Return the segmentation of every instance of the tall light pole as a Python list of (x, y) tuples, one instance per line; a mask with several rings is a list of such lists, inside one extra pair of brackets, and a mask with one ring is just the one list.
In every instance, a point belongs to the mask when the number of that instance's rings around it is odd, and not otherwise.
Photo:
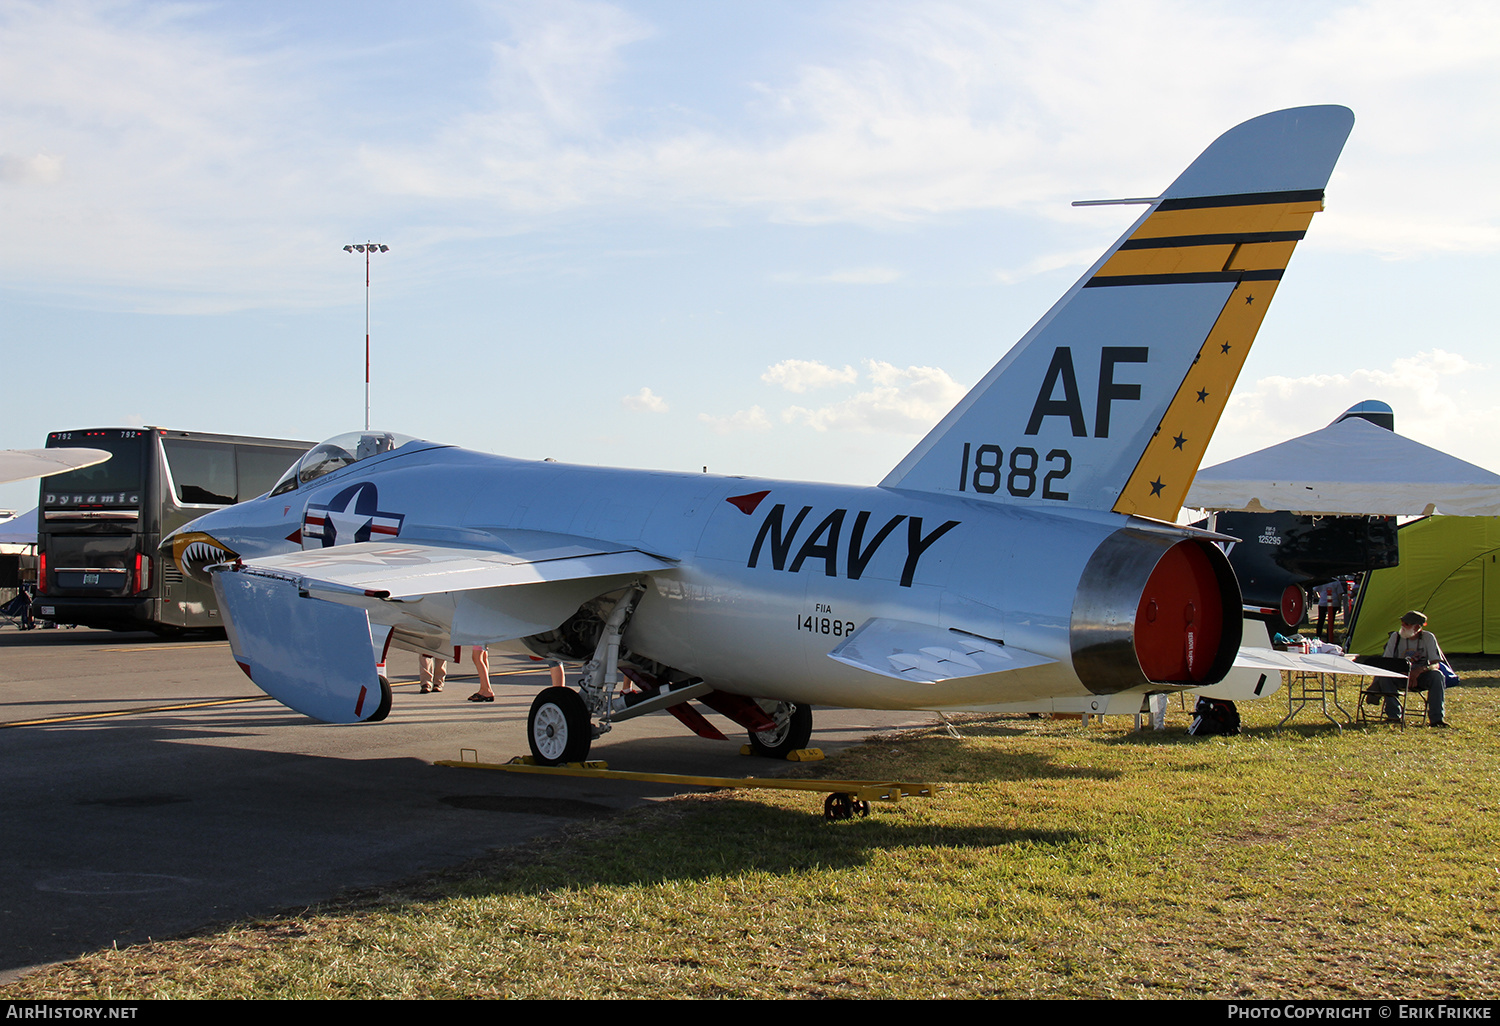
[(351, 244), (343, 247), (345, 251), (363, 253), (366, 259), (366, 328), (365, 351), (365, 431), (370, 429), (370, 255), (376, 251), (384, 253), (390, 248), (386, 245), (367, 242), (363, 244)]

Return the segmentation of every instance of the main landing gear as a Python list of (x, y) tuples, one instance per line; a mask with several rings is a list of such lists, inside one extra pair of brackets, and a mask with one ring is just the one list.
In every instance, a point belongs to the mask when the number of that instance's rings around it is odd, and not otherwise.
[(810, 740), (812, 728), (812, 708), (805, 704), (778, 702), (774, 708), (765, 710), (776, 723), (775, 728), (749, 734), (751, 750), (755, 756), (783, 760), (792, 752), (806, 748)]
[[(660, 709), (677, 710), (692, 698), (703, 697), (707, 704), (748, 728), (752, 754), (780, 760), (808, 745), (812, 728), (811, 706), (717, 694), (708, 684), (694, 678), (673, 689), (651, 680), (652, 691), (636, 697), (635, 703), (619, 702), (616, 696), (621, 677), (618, 661), (622, 635), (646, 587), (636, 583), (622, 594), (605, 620), (595, 645), (594, 655), (585, 665), (576, 691), (560, 685), (544, 689), (533, 701), (528, 718), (528, 739), (534, 762), (547, 767), (585, 761), (593, 739), (608, 731), (614, 718), (627, 718)], [(723, 735), (696, 712), (678, 717), (703, 736), (723, 739)]]

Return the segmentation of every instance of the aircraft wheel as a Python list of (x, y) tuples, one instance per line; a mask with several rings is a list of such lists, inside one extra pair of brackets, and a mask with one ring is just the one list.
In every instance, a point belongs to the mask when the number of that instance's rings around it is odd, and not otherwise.
[(1270, 628), (1275, 632), (1290, 636), (1304, 623), (1308, 621), (1309, 602), (1306, 590), (1299, 585), (1286, 586), (1280, 601), (1280, 611), (1269, 619)]
[(582, 761), (587, 758), (591, 742), (591, 719), (582, 698), (569, 688), (553, 686), (545, 689), (534, 700), (528, 718), (528, 738), (534, 759), (541, 765), (556, 765)]
[(812, 728), (812, 709), (809, 705), (780, 702), (771, 714), (777, 725), (774, 729), (757, 733), (751, 732), (749, 736), (752, 752), (755, 756), (784, 760), (790, 753), (805, 748), (810, 740)]
[(388, 715), (392, 705), (393, 693), (387, 677), (381, 674), (378, 678), (381, 695), (380, 701), (375, 711), (365, 722), (378, 722), (384, 720)]

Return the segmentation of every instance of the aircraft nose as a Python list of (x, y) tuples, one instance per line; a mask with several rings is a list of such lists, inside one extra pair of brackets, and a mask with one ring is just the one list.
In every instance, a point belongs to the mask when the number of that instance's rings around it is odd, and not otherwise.
[(212, 583), (207, 567), (236, 560), (240, 554), (205, 531), (195, 529), (200, 522), (196, 521), (171, 533), (163, 539), (159, 550), (161, 557), (173, 560), (184, 575), (205, 584)]

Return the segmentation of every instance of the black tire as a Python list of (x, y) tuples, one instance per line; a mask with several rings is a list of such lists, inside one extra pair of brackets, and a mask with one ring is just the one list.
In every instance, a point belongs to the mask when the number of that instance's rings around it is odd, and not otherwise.
[(771, 714), (778, 724), (777, 729), (748, 734), (753, 755), (766, 758), (784, 759), (793, 752), (807, 747), (812, 733), (812, 709), (809, 705), (781, 702)]
[(538, 694), (532, 704), (528, 718), (528, 738), (533, 758), (537, 764), (552, 766), (584, 761), (587, 757), (591, 743), (591, 719), (583, 700), (577, 693), (566, 687), (548, 687)]
[(388, 715), (392, 706), (393, 694), (390, 684), (385, 676), (381, 675), (378, 678), (381, 694), (381, 699), (375, 711), (365, 722), (376, 722), (383, 721)]

